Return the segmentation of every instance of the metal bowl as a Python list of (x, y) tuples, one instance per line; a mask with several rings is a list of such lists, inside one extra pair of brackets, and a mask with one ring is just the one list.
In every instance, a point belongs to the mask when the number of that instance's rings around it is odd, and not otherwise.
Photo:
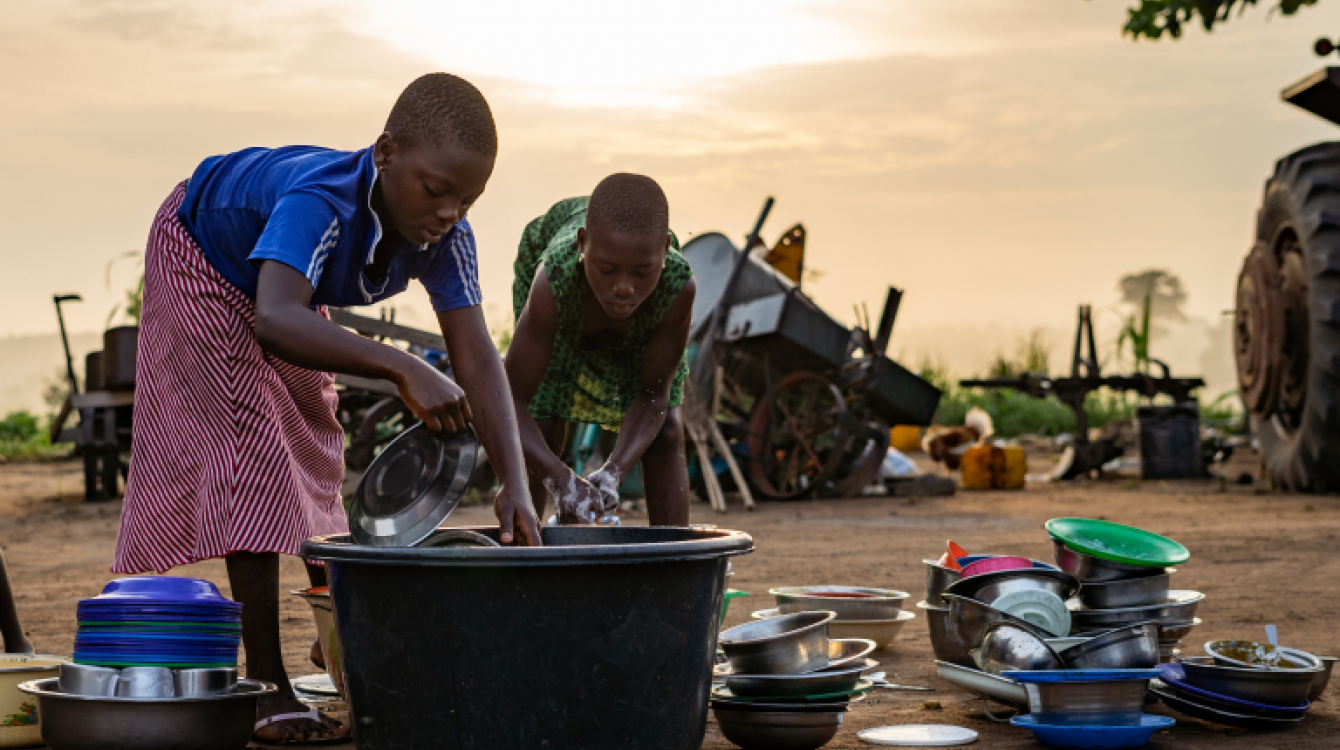
[(1312, 654), (1288, 647), (1278, 647), (1281, 660), (1278, 666), (1270, 666), (1263, 662), (1249, 661), (1243, 657), (1251, 652), (1263, 655), (1276, 649), (1269, 644), (1253, 641), (1229, 640), (1208, 641), (1203, 648), (1218, 665), (1249, 668), (1292, 669), (1315, 671), (1323, 668), (1321, 660)]
[(1115, 629), (1089, 638), (1083, 642), (1066, 650), (1063, 658), (1071, 669), (1137, 669), (1154, 668), (1159, 661), (1160, 651), (1158, 641), (1159, 627), (1157, 622), (1147, 622)]
[(828, 623), (835, 619), (836, 614), (830, 611), (791, 614), (744, 624), (728, 629), (720, 634), (719, 643), (731, 664), (733, 672), (741, 674), (803, 674), (821, 669), (829, 665)]
[(816, 750), (831, 741), (840, 727), (845, 709), (836, 711), (753, 711), (724, 706), (718, 702), (713, 704), (713, 712), (721, 732), (727, 739), (745, 750)]
[(976, 645), (960, 642), (949, 621), (949, 607), (935, 607), (923, 601), (916, 605), (925, 612), (932, 648), (936, 660), (976, 670), (976, 665), (970, 652)]
[(846, 639), (837, 639), (830, 636), (828, 654), (829, 662), (824, 671), (843, 669), (856, 664), (864, 664), (867, 656), (876, 649), (876, 644), (873, 640), (852, 638)]
[(1161, 622), (1182, 622), (1193, 621), (1197, 606), (1206, 597), (1201, 592), (1187, 590), (1170, 590), (1166, 601), (1139, 607), (1104, 609), (1084, 609), (1077, 600), (1067, 601), (1067, 606), (1072, 612), (1074, 631), (1106, 630), (1153, 620)]
[(909, 593), (888, 589), (842, 586), (802, 586), (774, 588), (769, 591), (775, 598), (782, 614), (810, 611), (834, 611), (838, 621), (853, 620), (883, 620), (897, 618), (901, 610), (903, 601), (909, 597)]
[(1160, 629), (1159, 642), (1164, 643), (1179, 642), (1187, 636), (1195, 626), (1202, 624), (1201, 618), (1194, 618), (1189, 621), (1160, 621)]
[(1098, 609), (1108, 609), (1144, 606), (1167, 600), (1171, 573), (1176, 572), (1176, 568), (1169, 568), (1138, 577), (1107, 581), (1098, 581), (1086, 582), (1079, 591), (1079, 599), (1085, 608)]
[(59, 665), (58, 691), (67, 694), (111, 697), (115, 695), (120, 670), (116, 668), (71, 663)]
[(1071, 726), (1139, 726), (1143, 712), (1144, 697), (1149, 683), (1147, 679), (1128, 680), (1034, 683), (1024, 683), (1023, 687), (1028, 697), (1030, 710), (1040, 724)]
[(975, 660), (982, 671), (997, 676), (1007, 670), (1058, 670), (1066, 668), (1066, 663), (1046, 641), (1032, 632), (1006, 622), (996, 622), (987, 626), (980, 647), (974, 650)]
[(1275, 706), (1295, 706), (1306, 700), (1318, 670), (1270, 669), (1233, 667), (1215, 664), (1212, 657), (1184, 657), (1177, 662), (1183, 667), (1186, 682), (1192, 686), (1233, 698)]
[(1044, 639), (1053, 635), (1022, 619), (996, 609), (973, 599), (946, 593), (943, 598), (950, 603), (947, 619), (947, 635), (967, 652), (979, 646), (988, 626), (997, 622), (1010, 623), (1039, 638)]
[(428, 536), (454, 511), (464, 494), (474, 471), (479, 451), (479, 444), (472, 429), (467, 428), (447, 437), (432, 435), (421, 423), (401, 433), (378, 454), (364, 474), (355, 492), (348, 514), (350, 533), (356, 544), (383, 547), (412, 547)]
[(922, 560), (927, 567), (927, 577), (925, 597), (924, 601), (934, 606), (943, 606), (941, 596), (950, 585), (961, 579), (961, 573), (939, 565), (937, 561), (929, 560)]
[(1082, 553), (1067, 546), (1059, 540), (1053, 539), (1055, 559), (1059, 567), (1077, 578), (1084, 584), (1092, 582), (1110, 581), (1147, 575), (1152, 567), (1113, 562)]
[(964, 578), (950, 585), (944, 592), (975, 599), (989, 605), (1004, 596), (1018, 591), (1041, 590), (1050, 592), (1065, 600), (1073, 597), (1080, 588), (1079, 581), (1069, 573), (1038, 568), (1003, 570)]
[(223, 694), (233, 691), (237, 682), (237, 669), (232, 667), (224, 668), (198, 668), (173, 670), (173, 680), (176, 695), (180, 697), (200, 697)]
[(59, 690), (56, 678), (21, 683), (18, 689), (37, 698), (43, 739), (52, 750), (159, 750), (163, 748), (191, 748), (195, 750), (241, 750), (247, 747), (254, 730), (258, 698), (277, 691), (273, 684), (252, 680), (239, 680), (234, 692), (210, 697), (153, 699), (120, 698), (63, 694)]
[(1315, 676), (1308, 697), (1309, 702), (1319, 700), (1327, 688), (1337, 657), (1318, 657), (1322, 664), (1321, 668)]
[(800, 675), (764, 675), (730, 674), (725, 677), (725, 684), (732, 694), (745, 698), (794, 698), (833, 694), (852, 690), (860, 680), (861, 672), (868, 668), (863, 658), (859, 663), (843, 668), (821, 671)]
[(990, 699), (1021, 710), (1028, 710), (1028, 696), (1022, 685), (1011, 679), (944, 661), (938, 659), (935, 663), (938, 676), (956, 687), (983, 698)]

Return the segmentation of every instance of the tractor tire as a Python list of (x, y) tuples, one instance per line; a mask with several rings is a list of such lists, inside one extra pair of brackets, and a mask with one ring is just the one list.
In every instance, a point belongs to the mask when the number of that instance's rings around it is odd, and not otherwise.
[(1235, 338), (1240, 390), (1270, 479), (1280, 488), (1297, 491), (1340, 492), (1340, 143), (1322, 143), (1300, 150), (1280, 160), (1266, 185), (1257, 223), (1256, 242), (1239, 278)]

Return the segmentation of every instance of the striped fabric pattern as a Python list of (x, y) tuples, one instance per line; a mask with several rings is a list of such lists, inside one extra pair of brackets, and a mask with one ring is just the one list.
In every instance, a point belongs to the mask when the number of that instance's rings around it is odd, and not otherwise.
[(160, 209), (152, 227), (145, 255), (145, 286), (139, 342), (131, 465), (112, 571), (117, 573), (162, 572), (176, 566), (240, 551), (299, 554), (302, 541), (313, 535), (348, 532), (339, 491), (343, 473), (343, 433), (335, 415), (334, 375), (299, 368), (267, 355), (260, 347), (254, 335), (254, 303), (214, 270), (177, 218), (185, 183), (177, 187)]

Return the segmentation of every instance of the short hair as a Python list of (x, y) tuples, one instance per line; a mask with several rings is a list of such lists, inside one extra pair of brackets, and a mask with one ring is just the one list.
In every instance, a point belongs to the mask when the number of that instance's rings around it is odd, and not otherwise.
[(668, 201), (660, 186), (650, 177), (628, 173), (617, 173), (604, 178), (597, 186), (590, 197), (587, 212), (587, 225), (596, 225), (611, 231), (642, 236), (663, 236), (669, 231), (668, 218)]
[(397, 99), (386, 121), (385, 129), (401, 147), (410, 148), (421, 144), (457, 146), (474, 153), (497, 157), (497, 130), (489, 105), (477, 88), (463, 78), (446, 73), (430, 73), (420, 77), (408, 85)]

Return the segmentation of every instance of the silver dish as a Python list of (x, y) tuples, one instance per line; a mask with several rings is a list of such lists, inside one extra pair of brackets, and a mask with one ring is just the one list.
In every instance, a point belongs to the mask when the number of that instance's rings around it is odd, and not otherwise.
[(1179, 660), (1187, 684), (1221, 695), (1267, 705), (1294, 706), (1301, 704), (1310, 692), (1317, 670), (1300, 670), (1245, 668), (1216, 665), (1211, 657), (1187, 657)]
[(961, 579), (948, 587), (944, 593), (959, 595), (990, 604), (1007, 594), (1024, 590), (1038, 590), (1049, 591), (1064, 600), (1071, 599), (1080, 588), (1079, 581), (1069, 573), (1039, 568), (1028, 568), (993, 572)]
[(60, 664), (58, 683), (60, 692), (67, 694), (110, 697), (115, 695), (121, 670), (114, 668), (68, 663)]
[(1270, 648), (1269, 644), (1247, 641), (1216, 640), (1208, 642), (1204, 645), (1205, 652), (1211, 656), (1216, 664), (1227, 666), (1249, 668), (1292, 669), (1314, 671), (1323, 669), (1321, 659), (1307, 652), (1287, 647), (1278, 647), (1279, 654), (1286, 663), (1276, 667), (1268, 667), (1263, 664), (1250, 663), (1227, 655), (1226, 650), (1237, 644), (1251, 644)]
[[(774, 588), (768, 592), (775, 597), (781, 614), (809, 611), (834, 611), (838, 621), (855, 620), (889, 620), (899, 617), (903, 603), (910, 595), (906, 592), (877, 588), (842, 586), (802, 586)], [(826, 596), (822, 594), (845, 594), (858, 596)]]
[(951, 639), (968, 651), (979, 646), (988, 626), (997, 622), (1010, 623), (1039, 638), (1044, 639), (1053, 635), (1024, 620), (972, 599), (947, 593), (943, 596), (949, 604), (946, 630)]
[(950, 585), (961, 579), (961, 573), (939, 565), (937, 561), (929, 560), (922, 560), (927, 567), (927, 579), (925, 597), (924, 601), (932, 606), (944, 606), (941, 596)]
[(256, 720), (256, 706), (260, 697), (277, 691), (273, 684), (251, 680), (240, 680), (234, 692), (217, 696), (189, 698), (142, 699), (70, 695), (59, 692), (56, 678), (26, 682), (19, 685), (21, 691), (37, 698), (43, 739), (51, 750), (244, 750), (250, 741)]
[(725, 684), (732, 694), (744, 698), (796, 698), (849, 691), (856, 687), (862, 672), (868, 668), (863, 659), (859, 664), (840, 669), (818, 671), (801, 675), (764, 675), (730, 674), (725, 677)]
[(1169, 692), (1182, 699), (1190, 701), (1204, 707), (1227, 712), (1258, 717), (1291, 719), (1296, 718), (1307, 710), (1295, 706), (1291, 709), (1279, 708), (1272, 709), (1216, 697), (1206, 692), (1190, 692), (1196, 689), (1176, 681), (1167, 681), (1156, 678), (1150, 682), (1150, 691)]
[(853, 664), (864, 664), (868, 655), (875, 650), (876, 644), (873, 640), (865, 639), (839, 639), (829, 638), (828, 663), (823, 669), (825, 671), (837, 669), (844, 669)]
[(1023, 687), (1028, 697), (1030, 710), (1039, 724), (1071, 726), (1136, 726), (1140, 724), (1149, 679), (1128, 680), (1059, 682), (1051, 683), (1024, 683)]
[(235, 688), (237, 681), (237, 669), (230, 668), (209, 668), (177, 669), (172, 672), (176, 695), (180, 697), (202, 697), (227, 693)]
[(938, 676), (958, 688), (983, 698), (994, 700), (1005, 705), (1026, 711), (1029, 705), (1028, 696), (1022, 685), (1009, 678), (990, 674), (971, 668), (941, 660), (935, 662)]
[(1322, 665), (1315, 676), (1310, 690), (1308, 696), (1308, 701), (1313, 701), (1320, 700), (1329, 683), (1334, 665), (1337, 659), (1336, 657), (1318, 657)]
[(1154, 668), (1159, 661), (1160, 651), (1158, 641), (1159, 627), (1157, 622), (1147, 622), (1115, 629), (1092, 637), (1066, 651), (1063, 658), (1070, 669), (1139, 669)]
[(918, 603), (917, 607), (925, 611), (931, 644), (936, 660), (976, 670), (976, 666), (970, 652), (976, 646), (960, 642), (949, 623), (949, 607), (935, 607), (923, 601)]
[(1170, 585), (1170, 577), (1176, 568), (1167, 569), (1139, 577), (1107, 581), (1093, 581), (1085, 583), (1079, 591), (1079, 599), (1085, 608), (1098, 609), (1109, 609), (1144, 606), (1155, 603), (1166, 601)]
[(428, 537), (456, 508), (465, 492), (474, 470), (479, 451), (478, 442), (473, 431), (467, 428), (447, 437), (439, 437), (429, 433), (422, 423), (401, 433), (378, 454), (364, 474), (355, 492), (348, 514), (350, 533), (355, 544), (383, 547), (411, 547)]
[(832, 611), (820, 612), (806, 612), (759, 620), (730, 628), (720, 634), (719, 643), (730, 662), (734, 674), (800, 674), (816, 671), (829, 665), (827, 626), (837, 616)]
[(1201, 618), (1193, 618), (1188, 621), (1161, 621), (1159, 639), (1161, 643), (1178, 642), (1185, 638), (1195, 626), (1202, 624)]
[(1166, 687), (1161, 688), (1151, 687), (1149, 692), (1158, 697), (1170, 708), (1180, 713), (1215, 724), (1246, 729), (1272, 729), (1287, 726), (1303, 720), (1302, 714), (1292, 718), (1271, 718), (1247, 715), (1241, 712), (1233, 712), (1211, 707), (1189, 699), (1182, 694), (1175, 693)]
[(498, 542), (477, 532), (462, 528), (439, 528), (432, 532), (421, 542), (416, 546), (424, 548), (441, 548), (502, 547)]
[(987, 626), (980, 647), (972, 652), (980, 669), (989, 674), (998, 675), (1007, 670), (1058, 670), (1066, 668), (1066, 663), (1041, 637), (1007, 622), (996, 622)]
[(816, 712), (774, 711), (761, 711), (741, 710), (716, 703), (713, 707), (713, 712), (721, 732), (728, 740), (746, 750), (816, 750), (829, 742), (838, 732), (845, 710)]
[(1108, 581), (1147, 575), (1151, 569), (1158, 569), (1157, 567), (1126, 564), (1101, 559), (1070, 548), (1060, 541), (1053, 538), (1055, 560), (1060, 568), (1074, 576), (1084, 584), (1095, 582)]
[(1107, 609), (1087, 609), (1082, 607), (1077, 599), (1068, 601), (1067, 606), (1072, 612), (1073, 624), (1072, 628), (1076, 631), (1105, 630), (1152, 620), (1179, 622), (1193, 621), (1197, 606), (1206, 597), (1201, 592), (1186, 590), (1170, 590), (1166, 601), (1139, 607)]

